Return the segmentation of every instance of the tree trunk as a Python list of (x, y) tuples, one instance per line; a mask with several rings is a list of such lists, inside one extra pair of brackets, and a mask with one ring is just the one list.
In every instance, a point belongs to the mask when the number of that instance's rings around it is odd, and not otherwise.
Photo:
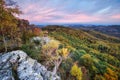
[(62, 57), (61, 57), (56, 61), (55, 61), (54, 65), (55, 63), (55, 65), (53, 69), (53, 74), (56, 74), (59, 67), (62, 61)]
[(56, 64), (53, 69), (53, 74), (56, 74), (57, 71)]
[(4, 46), (5, 48), (5, 52), (7, 52), (7, 45), (4, 34), (2, 34)]
[(7, 51), (7, 44), (5, 38), (5, 36), (3, 32), (2, 28), (1, 26), (1, 30), (3, 42), (5, 50), (6, 53)]

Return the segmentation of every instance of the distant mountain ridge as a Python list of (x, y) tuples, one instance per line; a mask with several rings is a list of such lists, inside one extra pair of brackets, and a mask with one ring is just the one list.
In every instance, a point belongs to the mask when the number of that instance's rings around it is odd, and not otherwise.
[(108, 35), (114, 36), (120, 38), (120, 25), (115, 25), (111, 26), (103, 26), (95, 27), (97, 26), (89, 27), (80, 27), (81, 29), (88, 30), (93, 30), (104, 33)]
[[(78, 29), (88, 30), (92, 30), (106, 34), (112, 36), (120, 38), (120, 25), (95, 25), (87, 24), (89, 25), (85, 24), (87, 25), (83, 24), (61, 24), (60, 26), (68, 27)], [(45, 25), (37, 25), (38, 27), (42, 27), (40, 28), (47, 26)], [(50, 26), (58, 26), (56, 25), (47, 25)]]
[[(76, 27), (73, 27), (69, 26), (69, 27), (57, 25), (50, 25), (48, 26), (47, 26), (41, 29), (44, 29), (42, 30), (46, 29), (51, 32), (57, 30), (59, 32), (63, 31), (61, 30), (66, 30), (67, 32), (73, 34), (70, 32), (74, 32), (76, 34), (80, 33), (79, 35), (79, 37), (81, 33), (82, 36), (87, 37), (88, 35), (89, 38), (93, 38), (93, 37), (90, 36), (94, 36), (94, 38), (95, 39), (99, 39), (106, 40), (112, 42), (118, 42), (119, 44), (120, 40), (120, 39), (116, 37), (113, 36), (115, 35), (111, 36), (110, 34), (110, 36), (106, 33), (102, 32), (102, 28), (105, 28), (106, 31), (108, 27), (109, 28), (111, 26), (106, 27), (108, 26), (104, 27), (96, 27), (98, 26), (90, 27), (80, 27), (76, 29)], [(117, 27), (116, 28), (112, 27), (110, 28), (116, 29), (117, 32), (117, 28), (120, 29), (120, 27), (115, 26)], [(101, 30), (99, 31), (95, 30), (98, 29), (97, 28)], [(109, 31), (108, 32), (109, 34)]]

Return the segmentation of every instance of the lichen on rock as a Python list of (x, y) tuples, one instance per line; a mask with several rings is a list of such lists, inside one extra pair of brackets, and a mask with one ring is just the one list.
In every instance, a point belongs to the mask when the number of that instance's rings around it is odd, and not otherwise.
[(13, 70), (14, 70), (18, 73), (16, 74), (19, 80), (60, 80), (60, 79), (59, 75), (58, 77), (56, 73), (55, 76), (53, 73), (49, 71), (42, 65), (35, 60), (29, 57), (29, 55), (28, 57), (26, 53), (20, 50), (16, 50), (18, 51), (14, 51), (10, 52), (0, 55), (0, 80), (16, 80), (13, 74)]

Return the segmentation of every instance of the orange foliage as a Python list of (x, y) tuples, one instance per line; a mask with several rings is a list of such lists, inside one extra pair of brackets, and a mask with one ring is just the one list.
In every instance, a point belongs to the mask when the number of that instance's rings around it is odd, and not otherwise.
[(39, 28), (35, 28), (34, 27), (33, 32), (35, 36), (39, 36), (41, 31), (41, 29)]
[(117, 76), (116, 72), (115, 72), (109, 68), (107, 68), (107, 71), (104, 75), (105, 79), (108, 80), (118, 80), (118, 76)]

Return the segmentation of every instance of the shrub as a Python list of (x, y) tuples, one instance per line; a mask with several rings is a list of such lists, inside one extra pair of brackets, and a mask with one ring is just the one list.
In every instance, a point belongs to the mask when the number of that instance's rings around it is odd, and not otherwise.
[(52, 40), (46, 44), (42, 46), (42, 53), (47, 55), (51, 55), (52, 53), (58, 49), (60, 43), (59, 42), (55, 40)]
[(73, 67), (72, 67), (70, 72), (72, 76), (75, 76), (77, 80), (82, 80), (82, 73), (81, 68), (80, 68), (75, 64), (74, 63)]
[(34, 59), (38, 60), (40, 63), (41, 59), (41, 53), (40, 49), (35, 49), (35, 48), (34, 44), (30, 43), (28, 44), (26, 44), (22, 45), (21, 50), (22, 50), (28, 54), (28, 55)]

